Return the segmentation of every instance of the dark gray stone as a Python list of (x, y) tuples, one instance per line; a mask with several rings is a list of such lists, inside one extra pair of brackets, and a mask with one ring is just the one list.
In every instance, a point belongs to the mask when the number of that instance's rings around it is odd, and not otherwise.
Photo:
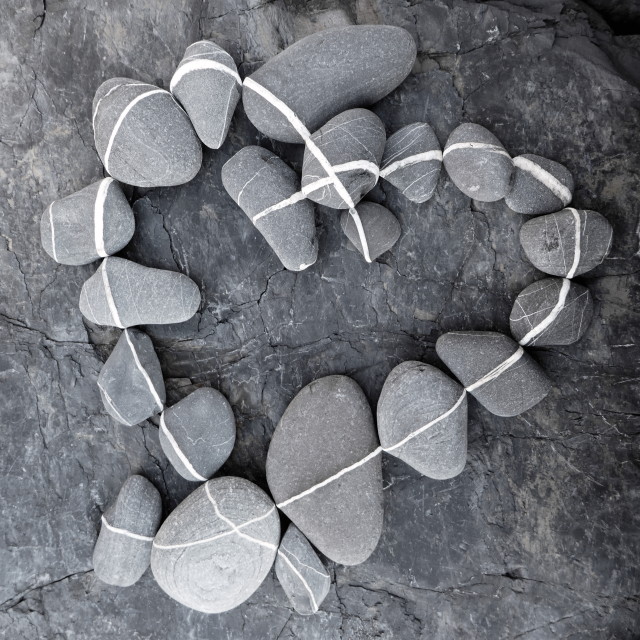
[(172, 78), (170, 86), (173, 95), (186, 111), (197, 134), (203, 144), (212, 149), (218, 149), (225, 141), (233, 115), (241, 94), (241, 83), (234, 60), (226, 51), (210, 40), (202, 40), (194, 43), (187, 47), (184, 56)]
[(178, 473), (187, 480), (200, 482), (205, 481), (215, 474), (228, 458), (234, 446), (236, 435), (235, 418), (230, 404), (220, 392), (211, 388), (200, 388), (163, 412), (160, 422), (159, 441), (165, 454)]
[(162, 506), (160, 494), (153, 484), (140, 475), (132, 475), (124, 483), (113, 505), (102, 516), (100, 533), (93, 552), (93, 568), (96, 576), (105, 583), (121, 587), (129, 587), (138, 581), (149, 566), (153, 539), (160, 524), (162, 513)]
[(93, 122), (95, 146), (100, 158), (109, 174), (121, 182), (141, 187), (174, 186), (190, 181), (199, 171), (202, 161), (202, 151), (200, 142), (187, 115), (180, 107), (169, 92), (150, 84), (126, 78), (116, 77), (102, 83), (96, 92), (93, 102)]
[(88, 264), (100, 258), (120, 251), (130, 240), (134, 233), (135, 225), (133, 213), (125, 196), (118, 183), (111, 178), (106, 178), (88, 186), (73, 194), (51, 203), (43, 213), (40, 224), (41, 240), (44, 249), (53, 259), (62, 264), (73, 265)]
[(223, 477), (206, 482), (187, 497), (167, 518), (154, 539), (151, 560), (152, 572), (160, 587), (170, 596), (185, 606), (206, 613), (221, 613), (241, 605), (256, 591), (273, 566), (280, 538), (280, 525), (278, 513), (273, 503), (266, 493), (245, 478)]
[(364, 562), (376, 548), (382, 531), (383, 515), (383, 500), (380, 455), (376, 456), (338, 478), (289, 504), (285, 502), (327, 480), (343, 470), (358, 463), (375, 450), (378, 444), (369, 403), (357, 382), (345, 376), (332, 375), (315, 380), (298, 392), (283, 414), (271, 440), (266, 461), (267, 483), (278, 506), (319, 550), (330, 559), (340, 564), (353, 565)]
[(372, 202), (360, 202), (356, 207), (356, 213), (360, 221), (366, 245), (366, 253), (363, 249), (363, 244), (355, 217), (350, 211), (343, 211), (340, 220), (342, 229), (350, 241), (361, 254), (365, 256), (368, 262), (371, 262), (393, 247), (400, 237), (401, 231), (400, 225), (397, 219), (386, 207)]

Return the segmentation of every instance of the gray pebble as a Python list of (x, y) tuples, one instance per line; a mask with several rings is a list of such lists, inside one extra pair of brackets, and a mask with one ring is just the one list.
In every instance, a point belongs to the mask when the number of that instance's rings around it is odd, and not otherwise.
[[(340, 220), (342, 229), (350, 241), (365, 258), (367, 262), (371, 262), (390, 249), (397, 241), (400, 236), (401, 228), (397, 218), (386, 208), (376, 203), (370, 202), (361, 202), (356, 207), (356, 212), (361, 228), (357, 224), (356, 218), (351, 211), (343, 211)], [(364, 235), (364, 242), (361, 240)]]
[(427, 477), (440, 480), (452, 478), (462, 472), (466, 463), (467, 447), (467, 405), (466, 394), (461, 386), (438, 369), (430, 365), (414, 361), (406, 361), (394, 368), (388, 376), (382, 389), (377, 408), (377, 422), (380, 441), (387, 452), (399, 458)]
[(313, 204), (300, 192), (300, 180), (297, 174), (275, 154), (259, 146), (247, 146), (234, 155), (222, 168), (222, 182), (228, 193), (251, 220), (274, 251), (286, 269), (297, 271), (305, 269), (316, 262), (318, 250), (315, 227), (315, 212)]
[(206, 613), (221, 613), (237, 607), (248, 599), (258, 588), (272, 568), (280, 539), (280, 523), (278, 511), (267, 494), (248, 480), (235, 477), (221, 477), (207, 482), (190, 494), (167, 518), (155, 537), (151, 558), (151, 568), (156, 581), (167, 594), (185, 606)]
[(220, 392), (211, 388), (200, 388), (163, 412), (160, 422), (159, 440), (164, 453), (180, 475), (188, 480), (203, 482), (213, 476), (229, 457), (235, 443), (236, 431), (235, 418), (230, 404)]
[(195, 315), (200, 303), (200, 293), (196, 284), (184, 274), (171, 271), (146, 267), (125, 259), (114, 257), (109, 257), (104, 259), (97, 271), (83, 285), (80, 297), (80, 310), (87, 319), (96, 324), (123, 328), (143, 324), (167, 324), (183, 322)]
[(174, 186), (190, 181), (199, 171), (202, 161), (202, 151), (201, 144), (186, 113), (180, 107), (169, 92), (149, 84), (125, 78), (113, 78), (103, 83), (96, 92), (93, 103), (93, 122), (95, 145), (100, 158), (109, 174), (121, 182), (141, 187)]
[(153, 539), (160, 524), (162, 512), (161, 497), (156, 488), (142, 476), (131, 475), (121, 489), (115, 502), (102, 516), (100, 533), (93, 552), (93, 566), (95, 575), (105, 583), (121, 587), (130, 586), (137, 582), (149, 566)]
[(53, 259), (62, 264), (73, 265), (84, 265), (119, 251), (130, 241), (135, 229), (134, 215), (119, 184), (111, 178), (104, 178), (71, 195), (51, 203), (43, 213), (40, 226), (42, 244), (45, 250)]
[(439, 337), (436, 343), (436, 353), (471, 394), (488, 410), (493, 414), (504, 417), (512, 417), (520, 414), (537, 404), (547, 395), (551, 387), (550, 382), (538, 364), (519, 345), (506, 335), (495, 332), (467, 331), (469, 332), (449, 332)]

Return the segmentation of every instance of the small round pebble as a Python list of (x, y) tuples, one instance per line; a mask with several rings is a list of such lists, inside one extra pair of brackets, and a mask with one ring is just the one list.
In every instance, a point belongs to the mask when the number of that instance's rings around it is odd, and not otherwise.
[(366, 262), (371, 262), (394, 246), (401, 234), (401, 227), (396, 217), (384, 206), (371, 202), (360, 202), (355, 209), (355, 214), (351, 211), (343, 211), (340, 219), (342, 230), (353, 245), (365, 258)]

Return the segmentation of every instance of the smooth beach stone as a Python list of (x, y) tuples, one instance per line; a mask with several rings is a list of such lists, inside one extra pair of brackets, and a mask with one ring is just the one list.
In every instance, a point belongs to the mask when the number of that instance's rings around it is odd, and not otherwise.
[(51, 203), (43, 213), (40, 226), (42, 245), (46, 252), (58, 263), (69, 265), (84, 265), (117, 252), (127, 245), (135, 230), (134, 214), (119, 184), (111, 178), (104, 178), (71, 195)]
[(153, 539), (161, 522), (162, 508), (161, 498), (157, 489), (146, 479), (139, 475), (132, 475), (126, 481), (120, 491), (114, 504), (109, 507), (101, 518), (101, 529), (93, 553), (93, 566), (95, 575), (105, 583), (121, 587), (131, 586), (139, 580), (149, 566)]
[(585, 333), (593, 317), (594, 307), (591, 295), (587, 288), (568, 279), (551, 277), (533, 283), (524, 289), (516, 298), (510, 317), (510, 326), (513, 337), (523, 346), (569, 345), (579, 340)]
[(457, 188), (470, 198), (483, 202), (493, 202), (504, 198), (509, 191), (512, 174), (514, 168), (512, 160), (502, 144), (495, 135), (482, 126), (472, 123), (462, 123), (450, 134), (443, 152), (443, 161), (448, 174)]
[(114, 257), (109, 257), (104, 259), (97, 271), (83, 284), (80, 296), (80, 311), (90, 321), (96, 324), (123, 328), (145, 324), (167, 324), (183, 322), (195, 315), (200, 303), (200, 293), (197, 285), (184, 274), (166, 270), (146, 267), (125, 259)]
[(243, 92), (243, 103), (246, 114), (259, 131), (271, 138), (285, 142), (298, 143), (305, 141), (300, 133), (269, 97), (273, 96), (291, 110), (309, 131), (315, 131), (335, 115), (350, 108), (372, 105), (396, 88), (409, 74), (416, 59), (416, 45), (410, 33), (401, 27), (381, 25), (358, 25), (328, 29), (305, 37), (269, 60), (246, 80)]
[(151, 557), (151, 569), (158, 584), (168, 595), (183, 605), (205, 613), (221, 613), (239, 606), (254, 593), (272, 568), (280, 539), (280, 519), (274, 504), (267, 494), (250, 481), (235, 477), (221, 477), (207, 482), (190, 494), (166, 519), (154, 539)]
[(144, 332), (134, 329), (124, 329), (111, 354), (101, 369), (97, 382), (105, 408), (110, 415), (120, 423), (130, 426), (140, 423), (163, 410), (166, 399), (165, 387), (160, 364), (151, 340)]
[(274, 251), (286, 269), (300, 271), (312, 265), (317, 260), (318, 246), (316, 237), (314, 205), (300, 191), (300, 180), (296, 172), (270, 151), (258, 146), (247, 146), (234, 155), (222, 168), (222, 183), (228, 193), (254, 224)]
[(371, 262), (391, 248), (397, 241), (400, 236), (401, 228), (397, 218), (386, 208), (376, 203), (370, 202), (361, 202), (356, 207), (356, 213), (360, 222), (361, 230), (357, 225), (355, 216), (349, 211), (343, 211), (340, 219), (342, 230), (350, 241), (365, 258), (367, 262)]
[(322, 562), (309, 542), (294, 524), (290, 524), (279, 546), (275, 564), (275, 569), (278, 579), (296, 612), (303, 615), (310, 615), (316, 613), (329, 591), (331, 579)]
[(550, 381), (540, 367), (523, 348), (506, 335), (500, 333), (476, 331), (460, 332), (448, 332), (439, 337), (436, 343), (436, 352), (445, 364), (472, 395), (489, 411), (497, 416), (512, 417), (520, 414), (537, 404), (547, 395), (551, 387)]
[(238, 74), (234, 60), (226, 51), (211, 41), (203, 40), (187, 46), (185, 54), (171, 80), (170, 89), (173, 95), (186, 111), (197, 134), (203, 144), (212, 149), (219, 149), (226, 138), (233, 114), (241, 94), (242, 82)]
[[(305, 150), (302, 171), (302, 190), (310, 200), (328, 207), (338, 209), (345, 209), (359, 202), (364, 195), (374, 187), (378, 179), (379, 164), (383, 155), (386, 137), (384, 125), (377, 115), (365, 109), (354, 109), (344, 112), (333, 118), (310, 137), (315, 146), (307, 144)], [(318, 158), (316, 147), (332, 166), (333, 171), (348, 193), (352, 202), (346, 202)]]
[(187, 480), (202, 482), (213, 476), (229, 457), (235, 443), (236, 431), (235, 417), (228, 401), (219, 391), (211, 388), (200, 388), (163, 412), (160, 421), (159, 440), (164, 453), (178, 473)]
[(511, 189), (505, 198), (505, 202), (510, 209), (517, 213), (531, 215), (545, 214), (558, 211), (570, 203), (573, 196), (574, 182), (569, 170), (559, 163), (534, 154), (525, 154), (513, 158), (514, 171)]
[(377, 406), (377, 423), (380, 442), (386, 452), (402, 460), (427, 477), (440, 480), (452, 478), (462, 472), (466, 463), (467, 447), (467, 406), (466, 393), (460, 385), (438, 369), (430, 365), (415, 361), (406, 361), (395, 367), (385, 381)]
[(266, 471), (269, 488), (278, 506), (312, 543), (326, 556), (335, 562), (346, 565), (354, 565), (364, 562), (374, 550), (381, 535), (383, 520), (383, 499), (380, 455), (376, 454), (378, 443), (370, 406), (362, 390), (353, 379), (340, 375), (334, 375), (315, 380), (303, 388), (290, 403), (274, 432), (267, 455)]
[(141, 187), (175, 186), (190, 181), (199, 171), (202, 161), (202, 147), (188, 116), (169, 92), (152, 85), (125, 78), (113, 78), (103, 83), (96, 92), (93, 103), (93, 125), (96, 150), (107, 172), (116, 179), (124, 183)]
[(402, 127), (387, 139), (381, 164), (380, 178), (385, 180), (401, 191), (404, 196), (412, 202), (421, 203), (425, 202), (431, 198), (435, 191), (440, 173), (442, 162), (442, 153), (439, 142), (433, 130), (427, 123), (419, 122)]
[(610, 251), (613, 234), (613, 229), (607, 220), (600, 214), (594, 211), (568, 208), (559, 212), (535, 218), (525, 223), (520, 229), (520, 243), (527, 257), (537, 269), (551, 275), (570, 278), (583, 274), (600, 265)]

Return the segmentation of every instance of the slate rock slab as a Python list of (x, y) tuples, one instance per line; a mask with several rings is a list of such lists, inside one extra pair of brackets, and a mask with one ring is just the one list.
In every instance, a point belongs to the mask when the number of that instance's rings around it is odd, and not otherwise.
[(340, 220), (342, 229), (349, 240), (368, 262), (371, 262), (393, 247), (399, 238), (401, 233), (400, 223), (394, 215), (384, 206), (371, 202), (360, 202), (356, 207), (356, 216), (350, 211), (343, 211)]
[(126, 480), (115, 501), (102, 516), (100, 533), (93, 552), (93, 567), (95, 575), (104, 582), (115, 586), (124, 587), (131, 586), (139, 580), (149, 566), (153, 539), (160, 524), (162, 513), (162, 506), (160, 494), (153, 484), (140, 475), (132, 475)]
[(380, 441), (386, 452), (402, 460), (427, 477), (441, 480), (451, 478), (461, 473), (465, 466), (467, 453), (467, 399), (463, 387), (434, 366), (415, 361), (406, 361), (395, 367), (385, 381), (377, 406), (377, 424)]
[(175, 469), (187, 480), (203, 482), (215, 474), (228, 458), (234, 446), (236, 434), (236, 424), (232, 408), (223, 394), (213, 388), (200, 388), (163, 412), (160, 420), (159, 441), (165, 454)]
[(44, 249), (56, 262), (69, 265), (83, 265), (120, 251), (129, 241), (133, 235), (135, 228), (134, 214), (119, 184), (111, 178), (104, 178), (73, 194), (51, 203), (43, 213), (40, 224), (41, 240)]
[(96, 324), (123, 328), (144, 324), (172, 324), (186, 321), (196, 313), (200, 303), (200, 293), (197, 285), (184, 274), (166, 270), (146, 267), (125, 259), (116, 257), (109, 257), (104, 259), (97, 271), (82, 286), (79, 305), (82, 313), (88, 320)]
[(305, 37), (269, 60), (246, 80), (243, 92), (243, 105), (248, 117), (258, 130), (270, 137), (283, 142), (299, 143), (304, 141), (299, 132), (275, 105), (260, 94), (254, 84), (264, 88), (291, 109), (309, 131), (315, 131), (335, 115), (353, 107), (363, 107), (373, 104), (395, 89), (410, 73), (416, 58), (416, 46), (412, 37), (404, 28), (382, 25), (354, 25), (329, 29)]
[(176, 102), (170, 92), (149, 84), (126, 78), (117, 77), (106, 81), (97, 89), (93, 102), (93, 125), (96, 150), (108, 173), (116, 179), (124, 183), (141, 187), (175, 186), (190, 181), (199, 171), (202, 161), (202, 151), (201, 144), (186, 113)]
[(335, 479), (292, 502), (287, 502), (364, 459), (379, 446), (370, 407), (364, 393), (355, 381), (345, 376), (334, 375), (315, 380), (300, 391), (286, 409), (273, 435), (268, 451), (266, 467), (268, 486), (278, 506), (321, 552), (336, 563), (354, 565), (365, 561), (375, 549), (382, 531), (383, 507), (381, 464), (379, 454)]
[(280, 522), (276, 507), (266, 493), (246, 479), (234, 477), (222, 477), (207, 482), (194, 491), (169, 515), (156, 535), (151, 556), (151, 568), (156, 581), (167, 594), (185, 606), (206, 613), (221, 613), (239, 606), (256, 591), (273, 566), (280, 538)]

